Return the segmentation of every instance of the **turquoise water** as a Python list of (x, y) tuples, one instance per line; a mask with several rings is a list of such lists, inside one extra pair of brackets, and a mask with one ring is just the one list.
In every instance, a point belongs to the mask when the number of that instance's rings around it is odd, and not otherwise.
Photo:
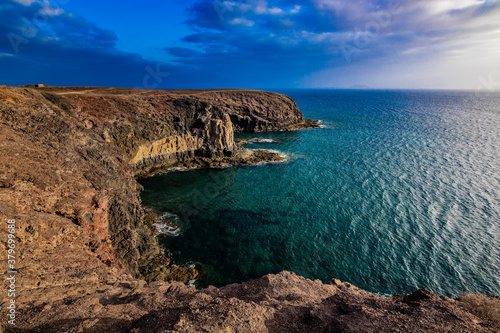
[(500, 95), (449, 92), (292, 90), (284, 92), (295, 100), (306, 118), (321, 119), (325, 128), (298, 131), (237, 135), (241, 138), (268, 138), (275, 142), (249, 143), (246, 148), (279, 150), (290, 158), (286, 163), (255, 166), (171, 172), (140, 181), (145, 189), (142, 194), (143, 204), (173, 215), (182, 228), (180, 236), (166, 238), (165, 245), (178, 262), (200, 262), (205, 274), (197, 283), (200, 288), (209, 284), (219, 286), (289, 269), (306, 277), (328, 282), (333, 276), (370, 291), (382, 294), (404, 293), (425, 287), (439, 294), (458, 296), (460, 291), (474, 291), (500, 296)]

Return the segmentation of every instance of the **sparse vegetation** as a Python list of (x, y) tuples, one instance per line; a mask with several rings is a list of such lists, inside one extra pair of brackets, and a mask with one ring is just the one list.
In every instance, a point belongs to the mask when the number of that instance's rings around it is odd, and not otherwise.
[(469, 312), (480, 318), (488, 321), (492, 323), (495, 327), (500, 328), (500, 298), (496, 297), (489, 296), (477, 293), (463, 293), (459, 299), (463, 304), (465, 309)]

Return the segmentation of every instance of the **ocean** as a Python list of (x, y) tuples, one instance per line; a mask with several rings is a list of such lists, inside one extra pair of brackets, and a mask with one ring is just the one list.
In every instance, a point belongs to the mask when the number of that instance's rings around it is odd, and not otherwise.
[(277, 150), (288, 157), (285, 163), (168, 172), (140, 181), (145, 189), (141, 194), (144, 205), (166, 214), (180, 226), (162, 241), (175, 261), (199, 264), (204, 274), (196, 281), (197, 287), (220, 286), (287, 270), (311, 279), (319, 279), (327, 283), (334, 277), (380, 295), (402, 294), (424, 287), (438, 294), (456, 298), (462, 290), (500, 296), (500, 94), (451, 91), (277, 90), (293, 98), (306, 118), (321, 120), (322, 128), (289, 132), (237, 133), (236, 139), (266, 139), (247, 144), (245, 148)]

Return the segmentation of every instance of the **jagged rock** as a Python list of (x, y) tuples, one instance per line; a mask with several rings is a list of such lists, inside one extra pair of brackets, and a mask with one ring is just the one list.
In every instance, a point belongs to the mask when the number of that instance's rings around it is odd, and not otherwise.
[[(458, 301), (437, 297), (425, 289), (410, 295), (384, 299), (335, 279), (328, 285), (285, 272), (240, 284), (197, 290), (180, 282), (166, 282), (175, 278), (184, 281), (194, 278), (196, 271), (192, 268), (175, 266), (163, 255), (155, 238), (151, 214), (142, 209), (139, 194), (141, 186), (134, 179), (174, 166), (201, 166), (254, 163), (282, 159), (278, 154), (262, 151), (249, 151), (234, 142), (233, 131), (287, 130), (317, 125), (304, 119), (293, 101), (282, 94), (245, 90), (166, 91), (105, 88), (64, 88), (40, 87), (0, 87), (0, 219), (16, 219), (16, 293), (17, 317), (15, 330), (6, 323), (6, 292), (0, 297), (0, 322), (5, 331), (62, 332), (158, 332), (162, 331), (317, 332), (492, 332), (496, 329), (489, 323), (465, 311)], [(0, 240), (0, 252), (7, 252), (6, 237)], [(7, 234), (7, 225), (2, 221), (0, 228), (1, 235)], [(4, 255), (1, 263), (5, 270), (6, 262)]]

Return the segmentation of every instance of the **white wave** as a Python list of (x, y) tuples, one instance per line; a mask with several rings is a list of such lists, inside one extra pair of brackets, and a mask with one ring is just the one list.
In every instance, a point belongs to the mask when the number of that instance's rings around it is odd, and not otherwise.
[(283, 158), (287, 159), (288, 161), (289, 157), (286, 153), (276, 150), (269, 149), (271, 150), (267, 150), (267, 151), (275, 153), (279, 155)]
[(256, 138), (252, 139), (248, 142), (255, 143), (277, 143), (278, 141), (273, 139), (265, 138)]
[(290, 160), (290, 156), (287, 154), (283, 152), (277, 150), (269, 149), (251, 149), (249, 150), (254, 150), (265, 151), (275, 153), (279, 155), (279, 156), (283, 158), (283, 160), (279, 161), (266, 161), (260, 162), (254, 165), (274, 164), (283, 163), (289, 162), (288, 161)]
[(172, 167), (172, 168), (162, 171), (158, 174), (165, 174), (173, 172), (182, 172), (189, 171), (197, 168), (195, 167)]
[(324, 122), (323, 120), (318, 120), (319, 129), (320, 128), (327, 128), (327, 126)]
[(178, 216), (172, 213), (166, 213), (156, 219), (156, 223), (153, 224), (159, 232), (154, 236), (162, 235), (166, 235), (174, 237), (179, 236), (182, 232), (181, 228), (177, 222), (179, 220)]
[(245, 140), (247, 144), (260, 143), (278, 143), (279, 141), (274, 139), (268, 138), (251, 138), (253, 139), (249, 139)]
[(385, 293), (379, 293), (378, 292), (374, 293), (374, 294), (380, 297), (388, 299), (389, 298), (393, 297), (393, 295)]

